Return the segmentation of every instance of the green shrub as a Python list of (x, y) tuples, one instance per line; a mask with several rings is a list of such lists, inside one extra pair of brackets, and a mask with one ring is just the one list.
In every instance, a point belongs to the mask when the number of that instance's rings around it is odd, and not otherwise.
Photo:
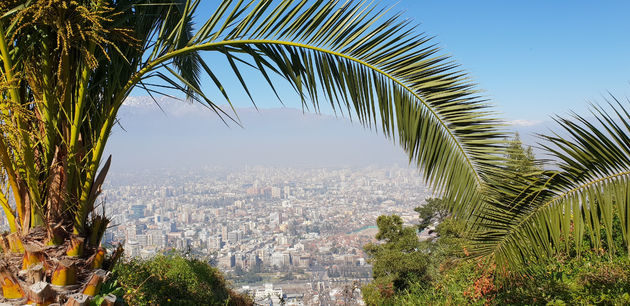
[(428, 271), (430, 259), (429, 253), (421, 251), (427, 249), (426, 243), (419, 241), (415, 227), (405, 227), (401, 218), (395, 214), (390, 216), (379, 216), (377, 220), (379, 231), (375, 237), (381, 243), (370, 243), (364, 246), (369, 261), (373, 266), (373, 276), (380, 284), (391, 283), (395, 291), (400, 291), (406, 289), (413, 282), (429, 282), (429, 271)]
[(158, 256), (148, 260), (133, 260), (119, 263), (114, 270), (113, 278), (123, 290), (125, 302), (131, 305), (249, 305), (253, 303), (247, 297), (237, 294), (228, 288), (225, 280), (220, 272), (206, 263), (199, 260), (183, 258), (179, 256), (172, 255), (170, 256)]
[(579, 258), (559, 258), (554, 262), (543, 264), (532, 264), (527, 274), (502, 275), (494, 271), (493, 266), (479, 260), (471, 260), (443, 261), (438, 270), (431, 278), (431, 282), (415, 282), (406, 289), (401, 291), (392, 290), (386, 278), (376, 279), (371, 283), (363, 287), (363, 295), (367, 305), (630, 305), (630, 261), (625, 257), (617, 257), (612, 259), (607, 256), (587, 255)]
[[(529, 263), (525, 271), (516, 270), (498, 271), (490, 258), (471, 259), (467, 250), (468, 242), (463, 234), (467, 226), (461, 221), (440, 214), (440, 200), (431, 199), (427, 206), (416, 210), (429, 222), (421, 222), (420, 228), (425, 229), (436, 220), (440, 222), (435, 231), (438, 237), (432, 240), (420, 242), (410, 227), (404, 227), (401, 219), (397, 216), (382, 216), (377, 219), (379, 230), (376, 239), (382, 243), (365, 245), (365, 249), (373, 268), (374, 280), (362, 288), (364, 300), (369, 305), (630, 305), (630, 262), (622, 239), (618, 238), (609, 242), (605, 240), (601, 247), (596, 247), (587, 237), (583, 241), (579, 258), (572, 238), (566, 253), (556, 255), (552, 260)], [(620, 221), (617, 217), (613, 222), (614, 231), (621, 232)], [(601, 236), (607, 235), (602, 229)]]
[(362, 288), (363, 297), (367, 305), (484, 305), (493, 304), (496, 293), (491, 274), (483, 273), (485, 269), (475, 261), (460, 261), (449, 265), (447, 270), (443, 270), (439, 275), (430, 282), (415, 282), (405, 290), (396, 292), (386, 283), (381, 283), (382, 279), (377, 279)]
[(592, 255), (580, 258), (560, 259), (555, 263), (535, 265), (528, 276), (514, 277), (498, 280), (497, 282), (501, 288), (498, 298), (505, 304), (534, 304), (544, 305), (548, 304), (559, 305), (563, 303), (570, 305), (584, 304), (609, 305), (628, 305), (630, 288), (630, 263), (627, 258), (620, 257), (613, 259)]

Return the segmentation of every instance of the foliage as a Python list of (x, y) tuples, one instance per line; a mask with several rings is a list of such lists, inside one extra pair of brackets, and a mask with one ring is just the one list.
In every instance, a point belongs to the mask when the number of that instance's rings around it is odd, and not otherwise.
[(424, 205), (415, 208), (415, 210), (419, 215), (420, 221), (418, 225), (418, 231), (422, 232), (423, 231), (435, 223), (439, 224), (447, 217), (450, 215), (449, 207), (446, 202), (441, 199), (437, 198), (427, 198)]
[(430, 284), (415, 283), (405, 292), (392, 298), (387, 302), (391, 305), (485, 305), (493, 304), (495, 291), (496, 289), (492, 281), (491, 275), (484, 271), (483, 266), (473, 261), (462, 261), (441, 271), (440, 275)]
[(121, 300), (125, 292), (123, 287), (121, 287), (117, 279), (113, 278), (110, 278), (103, 284), (98, 294), (94, 296), (92, 300), (90, 301), (90, 305), (96, 306), (100, 306), (104, 302), (105, 298), (108, 294), (112, 294), (117, 297), (117, 300)]
[(579, 258), (571, 258), (567, 259), (557, 258), (557, 262), (548, 264), (535, 265), (529, 275), (519, 277), (513, 276), (506, 279), (498, 279), (497, 283), (503, 288), (497, 293), (497, 298), (507, 304), (541, 304), (554, 303), (558, 305), (586, 305), (590, 304), (609, 305), (623, 305), (630, 302), (630, 263), (626, 258), (622, 257), (611, 260), (607, 258), (603, 259), (595, 254), (589, 254)]
[(494, 201), (488, 201), (480, 213), (471, 236), (474, 242), (473, 249), (478, 256), (491, 255), (500, 266), (508, 266), (513, 270), (523, 269), (538, 261), (548, 261), (563, 253), (572, 253), (578, 256), (593, 249), (597, 253), (609, 253), (608, 258), (620, 253), (630, 256), (628, 238), (630, 228), (630, 114), (616, 98), (610, 105), (610, 111), (600, 106), (592, 106), (593, 120), (574, 114), (572, 118), (555, 118), (567, 137), (556, 134), (541, 136), (544, 141), (542, 146), (557, 162), (551, 164), (552, 170), (529, 173), (515, 184), (513, 180), (497, 179), (491, 189), (503, 196), (494, 197)]
[[(373, 281), (362, 288), (364, 299), (369, 305), (377, 305), (396, 304), (401, 302), (400, 298), (405, 297), (410, 290), (417, 290), (419, 286), (429, 291), (432, 286), (448, 277), (444, 272), (460, 265), (460, 261), (465, 257), (463, 231), (465, 227), (459, 220), (451, 217), (446, 217), (437, 225), (435, 230), (436, 238), (428, 241), (419, 241), (416, 227), (410, 226), (404, 227), (399, 216), (393, 215), (391, 216), (380, 216), (377, 220), (379, 231), (375, 237), (385, 243), (378, 244), (369, 244), (364, 247), (369, 257), (369, 262), (373, 264)], [(416, 209), (423, 212), (427, 216), (434, 216), (443, 213), (443, 201), (439, 199), (429, 199), (424, 210)], [(469, 281), (474, 278), (466, 276), (465, 280)], [(460, 286), (461, 291), (466, 290), (466, 286)]]
[[(399, 273), (395, 279), (392, 275), (377, 274), (376, 263), (374, 267), (374, 280), (362, 288), (363, 297), (368, 305), (408, 305), (422, 303), (429, 305), (444, 303), (454, 305), (472, 303), (483, 304), (488, 300), (486, 296), (482, 296), (474, 290), (475, 286), (480, 287), (482, 282), (488, 285), (489, 276), (481, 276), (483, 265), (475, 263), (469, 260), (463, 260), (466, 256), (463, 247), (465, 242), (462, 231), (466, 227), (454, 218), (445, 218), (436, 228), (437, 238), (432, 241), (420, 242), (417, 249), (413, 253), (417, 256), (423, 256), (423, 269), (415, 272), (422, 274)], [(401, 270), (410, 269), (406, 265), (389, 259), (398, 260), (398, 257), (390, 253), (379, 258), (381, 265)], [(403, 289), (396, 286), (395, 280), (406, 285)], [(397, 216), (390, 217), (380, 216), (396, 220)], [(433, 205), (435, 209), (440, 209), (440, 205)], [(405, 229), (413, 230), (413, 227), (406, 227)], [(412, 254), (405, 254), (412, 259)], [(396, 252), (396, 248), (389, 251)], [(480, 289), (487, 290), (487, 286)]]
[(364, 299), (368, 305), (587, 305), (591, 304), (606, 305), (627, 305), (630, 301), (630, 262), (625, 255), (617, 256), (612, 259), (590, 252), (579, 257), (565, 255), (554, 257), (554, 261), (529, 265), (528, 274), (516, 273), (498, 273), (497, 268), (489, 259), (474, 259), (466, 256), (462, 250), (466, 245), (466, 241), (461, 235), (461, 229), (465, 228), (454, 219), (448, 218), (435, 229), (440, 234), (433, 244), (426, 245), (427, 249), (419, 251), (431, 253), (427, 281), (411, 281), (405, 290), (394, 290), (391, 278), (377, 278), (371, 283), (362, 288)]
[(521, 142), (519, 133), (515, 133), (514, 138), (510, 140), (506, 149), (505, 157), (508, 162), (506, 166), (506, 172), (514, 176), (524, 176), (541, 169), (539, 168), (541, 166), (535, 157), (531, 146), (524, 147), (523, 143)]
[(499, 277), (477, 261), (463, 261), (442, 272), (439, 278), (435, 279), (430, 286), (420, 283), (413, 283), (407, 291), (375, 300), (370, 296), (364, 296), (370, 305), (627, 305), (630, 301), (630, 262), (624, 258), (618, 258), (613, 261), (605, 260), (593, 256), (588, 258), (559, 259), (557, 263), (546, 265), (536, 265), (533, 269), (536, 273), (506, 278)]
[[(471, 257), (469, 250), (479, 246), (480, 241), (470, 240), (464, 231), (472, 229), (461, 219), (451, 216), (442, 220), (436, 228), (437, 239), (417, 251), (430, 256), (428, 282), (411, 281), (405, 290), (392, 290), (392, 282), (385, 278), (377, 278), (363, 289), (365, 301), (371, 305), (465, 305), (580, 305), (589, 304), (612, 305), (627, 305), (630, 301), (630, 262), (625, 251), (625, 241), (622, 234), (624, 224), (620, 215), (613, 215), (610, 225), (600, 224), (576, 246), (576, 239), (561, 242), (568, 246), (557, 251), (547, 260), (529, 260), (526, 271), (521, 268), (513, 269), (506, 265), (497, 267), (493, 257)], [(511, 143), (505, 157), (505, 166), (511, 174), (496, 179), (497, 183), (521, 186), (522, 183), (535, 181), (540, 174), (541, 164), (535, 160), (530, 149), (524, 149), (517, 136)], [(441, 207), (434, 202), (424, 210), (415, 209), (426, 218), (433, 216)], [(594, 248), (599, 238), (611, 233), (613, 240), (603, 239), (598, 248)], [(501, 195), (509, 200), (509, 191)]]
[(158, 256), (148, 260), (133, 260), (118, 264), (114, 270), (114, 277), (124, 292), (124, 300), (131, 305), (209, 305), (216, 304), (247, 305), (252, 303), (247, 297), (234, 293), (228, 286), (221, 273), (206, 263), (195, 259), (188, 259), (178, 256)]
[(429, 259), (429, 255), (421, 251), (424, 243), (420, 242), (416, 233), (416, 227), (403, 227), (403, 221), (399, 216), (395, 215), (389, 216), (379, 216), (377, 220), (379, 230), (375, 238), (383, 243), (378, 244), (371, 243), (363, 247), (369, 257), (369, 261), (373, 266), (373, 276), (378, 283), (391, 283), (394, 291), (400, 291), (406, 289), (413, 281), (426, 281), (428, 276), (427, 271)]

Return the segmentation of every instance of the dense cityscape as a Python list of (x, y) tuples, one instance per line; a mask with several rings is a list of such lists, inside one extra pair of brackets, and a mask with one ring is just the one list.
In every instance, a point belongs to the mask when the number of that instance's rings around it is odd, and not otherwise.
[(113, 224), (104, 237), (107, 244), (124, 243), (125, 256), (146, 258), (162, 253), (172, 251), (206, 259), (226, 273), (238, 290), (247, 292), (261, 302), (271, 298), (277, 304), (282, 297), (287, 304), (330, 304), (358, 293), (357, 284), (371, 280), (371, 267), (367, 262), (362, 246), (374, 239), (376, 218), (383, 214), (399, 214), (406, 222), (414, 223), (418, 215), (412, 210), (431, 194), (414, 168), (374, 166), (353, 169), (304, 169), (257, 167), (244, 167), (240, 169), (204, 168), (189, 170), (171, 170), (122, 173), (112, 173), (104, 189), (102, 204)]

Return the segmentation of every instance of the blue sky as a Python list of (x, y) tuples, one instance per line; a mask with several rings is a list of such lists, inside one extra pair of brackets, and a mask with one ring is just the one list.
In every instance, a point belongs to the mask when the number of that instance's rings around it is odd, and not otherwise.
[(630, 18), (630, 1), (423, 1), (401, 0), (396, 7), (406, 11), (406, 15), (421, 23), (421, 29), (436, 36), (447, 52), (455, 57), (470, 73), (474, 79), (508, 119), (545, 120), (552, 114), (566, 114), (570, 109), (584, 114), (588, 101), (602, 101), (601, 97), (609, 91), (620, 97), (630, 96)]
[[(510, 120), (524, 120), (523, 123), (547, 120), (552, 114), (567, 114), (569, 110), (586, 113), (588, 101), (602, 101), (602, 97), (609, 91), (620, 97), (630, 96), (630, 40), (627, 33), (630, 28), (630, 1), (430, 1), (400, 0), (396, 1), (383, 1), (377, 5), (384, 7), (395, 5), (394, 11), (405, 11), (404, 16), (413, 19), (419, 26), (419, 30), (435, 36), (445, 52), (457, 60), (495, 105), (503, 118)], [(261, 78), (246, 72), (259, 107), (268, 108), (281, 106)], [(234, 76), (227, 74), (222, 76), (236, 105), (245, 106), (251, 105)], [(217, 1), (205, 1), (199, 11), (200, 20), (217, 6)], [(225, 62), (209, 58), (216, 71), (230, 71)], [(300, 104), (289, 98), (286, 106), (299, 108)], [(217, 101), (222, 102), (219, 94), (213, 94)]]
[[(419, 30), (438, 37), (436, 41), (466, 69), (496, 106), (503, 118), (525, 125), (547, 120), (554, 114), (567, 114), (571, 109), (583, 114), (587, 111), (587, 101), (601, 101), (608, 90), (620, 97), (630, 97), (630, 19), (625, 16), (630, 10), (630, 2), (584, 2), (572, 1), (567, 4), (529, 1), (525, 4), (509, 1), (424, 1), (402, 0), (396, 4), (395, 11), (405, 10), (404, 15), (420, 24)], [(383, 137), (342, 121), (331, 122), (327, 116), (299, 116), (300, 112), (288, 110), (251, 111), (239, 110), (245, 129), (225, 127), (208, 111), (179, 104), (165, 104), (168, 117), (147, 101), (150, 108), (134, 116), (133, 107), (123, 111), (122, 121), (127, 131), (116, 130), (108, 148), (117, 158), (115, 165), (121, 169), (208, 164), (250, 163), (255, 164), (283, 163), (287, 165), (347, 165), (359, 162), (357, 156), (363, 156), (360, 162), (367, 164), (377, 161), (406, 163), (403, 152)], [(223, 57), (206, 54), (209, 65), (220, 77), (237, 107), (248, 107), (252, 105)], [(259, 108), (277, 108), (281, 106), (259, 74), (250, 71), (245, 74)], [(516, 127), (525, 141), (532, 145), (537, 141), (530, 132), (543, 132), (540, 125)], [(286, 86), (280, 86), (287, 107), (299, 108), (301, 104)], [(204, 20), (217, 4), (217, 0), (206, 0), (198, 13), (199, 20)], [(225, 103), (218, 91), (210, 90), (208, 94), (220, 104)], [(392, 6), (394, 2), (384, 1), (381, 6)], [(131, 95), (144, 95), (143, 91), (137, 90)], [(181, 117), (176, 110), (185, 111)], [(150, 154), (159, 151), (166, 154)]]

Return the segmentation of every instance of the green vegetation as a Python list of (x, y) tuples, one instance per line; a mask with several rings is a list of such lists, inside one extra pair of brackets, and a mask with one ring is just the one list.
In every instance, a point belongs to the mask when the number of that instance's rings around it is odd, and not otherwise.
[[(445, 201), (438, 199), (427, 199), (427, 204), (416, 209), (420, 216), (419, 230), (424, 230), (434, 224), (436, 237), (432, 241), (419, 242), (414, 227), (404, 227), (399, 216), (380, 216), (377, 221), (379, 232), (376, 238), (383, 243), (366, 245), (365, 249), (374, 265), (373, 271), (374, 281), (362, 288), (365, 301), (371, 305), (465, 305), (627, 305), (630, 301), (630, 261), (625, 250), (626, 242), (623, 238), (623, 223), (618, 215), (612, 217), (610, 225), (601, 224), (576, 247), (575, 240), (561, 242), (567, 246), (545, 256), (528, 258), (528, 266), (503, 265), (491, 256), (480, 256), (476, 249), (487, 240), (478, 241), (479, 229), (466, 224), (466, 220), (450, 214), (445, 209)], [(524, 178), (540, 176), (542, 164), (536, 161), (530, 149), (523, 149), (518, 136), (510, 142), (506, 157), (511, 174), (496, 181), (498, 185), (523, 186)], [(401, 247), (399, 240), (402, 236), (413, 244), (412, 248)], [(418, 258), (416, 266), (408, 264), (400, 258)], [(605, 239), (598, 244), (599, 238), (610, 234), (614, 239)], [(509, 199), (509, 193), (503, 193), (504, 199)], [(373, 250), (389, 250), (386, 252), (377, 252)]]
[(373, 266), (373, 272), (374, 278), (378, 280), (379, 285), (391, 285), (393, 290), (399, 291), (408, 288), (412, 282), (422, 282), (426, 281), (429, 254), (419, 251), (426, 248), (420, 243), (416, 234), (416, 229), (411, 227), (403, 227), (403, 221), (399, 216), (393, 215), (391, 216), (380, 216), (377, 220), (379, 231), (376, 236), (377, 239), (385, 242), (381, 244), (369, 244), (364, 247), (366, 252), (370, 258), (370, 262)]
[(630, 262), (623, 257), (611, 261), (594, 255), (589, 257), (566, 259), (559, 258), (557, 263), (532, 266), (532, 272), (526, 275), (501, 276), (497, 271), (487, 267), (487, 262), (472, 260), (461, 261), (442, 268), (430, 283), (414, 283), (404, 291), (398, 292), (385, 289), (388, 288), (375, 282), (363, 288), (364, 298), (369, 305), (628, 305), (630, 301)]
[(447, 206), (445, 202), (440, 199), (436, 198), (427, 198), (423, 206), (418, 207), (414, 210), (419, 213), (419, 218), (418, 231), (422, 232), (422, 231), (426, 230), (435, 223), (440, 223), (450, 215), (449, 207)]
[[(489, 258), (473, 258), (467, 255), (467, 240), (461, 234), (465, 227), (453, 218), (447, 218), (436, 227), (437, 238), (430, 242), (413, 242), (419, 247), (414, 251), (405, 250), (388, 241), (380, 245), (379, 249), (389, 249), (389, 253), (378, 253), (370, 252), (375, 245), (367, 245), (366, 249), (374, 265), (374, 281), (362, 288), (364, 299), (370, 305), (528, 305), (627, 305), (630, 301), (630, 262), (624, 254), (617, 254), (612, 258), (594, 253), (585, 254), (580, 257), (565, 255), (557, 255), (552, 261), (530, 265), (525, 273), (506, 273), (498, 270)], [(422, 258), (412, 265), (400, 258)], [(378, 218), (398, 220), (398, 216), (382, 216)], [(403, 232), (413, 231), (414, 227), (403, 227)], [(379, 223), (379, 231), (388, 230), (387, 226), (382, 227)]]
[[(629, 239), (630, 229), (630, 170), (630, 114), (622, 104), (613, 97), (607, 109), (600, 106), (592, 106), (592, 118), (586, 118), (575, 114), (570, 118), (555, 118), (561, 129), (549, 135), (541, 135), (541, 147), (551, 159), (543, 168), (537, 161), (533, 171), (528, 167), (506, 168), (505, 175), (496, 178), (487, 187), (487, 197), (474, 216), (463, 219), (472, 224), (469, 234), (471, 241), (470, 250), (477, 256), (492, 256), (500, 269), (521, 270), (533, 264), (544, 263), (564, 254), (579, 257), (590, 252), (612, 258), (619, 254), (628, 257), (630, 249)], [(506, 159), (507, 165), (513, 161)]]
[[(463, 224), (453, 218), (442, 215), (443, 209), (443, 201), (439, 199), (429, 199), (424, 209), (418, 209), (426, 218), (439, 215), (444, 217), (432, 220), (439, 223), (435, 229), (436, 239), (420, 242), (417, 234), (418, 226), (403, 226), (402, 221), (399, 216), (380, 216), (377, 222), (379, 231), (376, 237), (382, 243), (376, 244), (369, 244), (364, 247), (373, 265), (373, 281), (362, 288), (363, 296), (366, 302), (371, 305), (399, 304), (403, 301), (412, 301), (412, 293), (424, 289), (423, 294), (429, 294), (428, 290), (435, 288), (442, 288), (448, 284), (448, 291), (442, 292), (447, 299), (459, 297), (461, 302), (469, 302), (461, 293), (468, 288), (466, 283), (471, 281), (477, 275), (469, 271), (462, 271), (456, 275), (451, 275), (450, 270), (464, 267), (463, 263), (471, 265), (463, 260), (466, 256), (462, 236)], [(421, 220), (419, 228), (426, 229), (426, 223)], [(433, 299), (434, 302), (443, 302), (447, 300)], [(423, 297), (412, 305), (422, 301), (427, 297)], [(454, 305), (460, 305), (453, 300)]]
[(115, 281), (126, 302), (130, 305), (249, 305), (253, 303), (249, 297), (237, 294), (230, 289), (220, 272), (206, 263), (195, 259), (188, 259), (175, 255), (165, 256), (161, 255), (148, 260), (134, 260), (118, 263), (113, 272)]

